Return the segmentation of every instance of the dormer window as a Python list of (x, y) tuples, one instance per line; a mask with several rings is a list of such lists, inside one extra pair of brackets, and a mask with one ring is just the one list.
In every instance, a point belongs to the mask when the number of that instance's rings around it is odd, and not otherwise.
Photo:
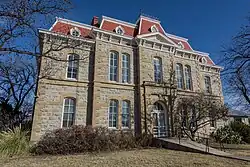
[(152, 26), (151, 27), (151, 32), (158, 32), (158, 28), (154, 25)]
[(115, 30), (117, 34), (123, 35), (125, 31), (124, 30), (121, 26), (118, 26), (118, 28), (117, 26)]
[(81, 33), (79, 29), (75, 27), (70, 30), (70, 34), (75, 37), (80, 37)]
[(179, 42), (178, 45), (181, 49), (184, 49), (184, 46), (182, 42)]
[(201, 58), (201, 63), (203, 64), (207, 64), (207, 59), (204, 57)]

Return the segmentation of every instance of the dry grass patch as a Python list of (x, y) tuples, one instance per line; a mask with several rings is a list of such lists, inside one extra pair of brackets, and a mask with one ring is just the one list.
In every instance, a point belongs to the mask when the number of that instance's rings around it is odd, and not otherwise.
[(58, 156), (47, 156), (21, 157), (17, 158), (5, 159), (0, 160), (2, 163), (0, 166), (5, 167), (69, 167), (79, 167), (77, 166), (86, 167), (143, 167), (150, 167), (154, 166), (161, 167), (183, 167), (181, 166), (190, 167), (200, 167), (204, 166), (209, 167), (235, 167), (233, 166), (249, 167), (250, 163), (245, 162), (236, 160), (226, 159), (208, 155), (199, 154), (175, 151), (163, 149), (143, 149), (145, 150), (122, 151), (118, 152), (93, 154), (78, 155)]

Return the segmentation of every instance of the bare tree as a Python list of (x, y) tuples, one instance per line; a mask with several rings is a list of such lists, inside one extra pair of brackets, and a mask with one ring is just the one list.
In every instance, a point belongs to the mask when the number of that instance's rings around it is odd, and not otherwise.
[[(71, 2), (68, 0), (15, 0), (10, 0), (10, 1), (0, 4), (0, 55), (7, 55), (13, 54), (37, 56), (41, 56), (39, 46), (39, 42), (40, 37), (38, 32), (38, 28), (46, 28), (51, 24), (55, 17), (64, 13), (68, 11), (71, 7)], [(48, 56), (45, 52), (44, 56)], [(51, 49), (58, 49), (56, 47)], [(49, 58), (53, 58), (52, 56)]]
[(224, 59), (225, 69), (222, 75), (226, 83), (225, 86), (226, 95), (231, 97), (233, 98), (229, 99), (233, 104), (235, 106), (243, 106), (246, 110), (250, 111), (250, 56), (250, 17), (248, 18), (249, 24), (244, 27), (242, 27), (241, 31), (234, 37), (232, 41), (232, 45), (226, 51), (225, 57)]
[(182, 97), (178, 99), (177, 108), (175, 115), (175, 119), (181, 128), (185, 135), (187, 135), (191, 140), (195, 140), (195, 136), (197, 131), (210, 124), (214, 125), (215, 127), (215, 121), (223, 118), (227, 115), (228, 111), (228, 109), (223, 105), (221, 101), (217, 99), (210, 95), (205, 95), (204, 93), (200, 93), (191, 97)]
[(0, 103), (1, 107), (0, 112), (1, 116), (0, 119), (0, 125), (2, 129), (11, 128), (18, 125), (23, 122), (23, 120), (30, 114), (26, 112), (30, 111), (25, 108), (30, 107), (23, 104), (32, 104), (34, 96), (34, 91), (36, 83), (37, 70), (35, 69), (33, 64), (25, 62), (17, 58), (13, 59), (9, 59), (4, 62), (0, 62)]

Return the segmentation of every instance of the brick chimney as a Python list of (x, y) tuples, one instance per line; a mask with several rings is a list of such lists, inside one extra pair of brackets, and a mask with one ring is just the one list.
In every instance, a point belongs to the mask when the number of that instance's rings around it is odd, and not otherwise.
[(94, 26), (99, 27), (99, 23), (98, 18), (97, 16), (94, 16), (91, 22), (91, 25)]

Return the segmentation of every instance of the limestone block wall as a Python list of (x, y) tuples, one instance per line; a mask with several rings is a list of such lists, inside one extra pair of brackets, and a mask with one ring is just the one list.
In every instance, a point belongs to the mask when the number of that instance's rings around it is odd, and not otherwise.
[(154, 66), (153, 62), (155, 57), (161, 58), (162, 62), (163, 80), (163, 81), (167, 81), (169, 77), (169, 71), (171, 67), (171, 63), (170, 58), (171, 60), (170, 54), (172, 53), (167, 52), (163, 52), (158, 50), (154, 50), (149, 48), (142, 47), (139, 47), (139, 54), (140, 72), (140, 83), (142, 84), (143, 81), (154, 81)]
[(136, 54), (133, 47), (129, 46), (120, 45), (119, 43), (112, 43), (105, 41), (100, 40), (96, 40), (95, 60), (95, 72), (94, 81), (109, 82), (109, 56), (111, 51), (119, 52), (118, 53), (118, 57), (119, 61), (118, 68), (118, 83), (122, 83), (122, 54), (126, 54), (129, 55), (130, 59), (130, 80), (129, 84), (133, 84), (134, 82), (134, 68), (135, 70), (134, 58), (136, 55)]
[(117, 129), (121, 129), (121, 121), (122, 105), (122, 101), (125, 100), (130, 102), (130, 121), (131, 129), (134, 129), (134, 113), (135, 111), (134, 106), (136, 105), (134, 99), (134, 90), (133, 86), (128, 86), (109, 84), (96, 84), (94, 87), (94, 95), (93, 116), (93, 120), (92, 122), (93, 126), (103, 126), (108, 127), (108, 116), (109, 104), (110, 100), (115, 99), (113, 100), (118, 100), (119, 103), (118, 108), (119, 106), (118, 115), (118, 124)]
[(61, 81), (57, 82), (49, 80), (44, 80), (39, 83), (38, 88), (37, 100), (34, 113), (34, 117), (31, 136), (31, 141), (36, 141), (47, 131), (57, 129), (62, 127), (63, 109), (64, 98), (71, 97), (75, 98), (76, 102), (75, 125), (85, 125), (87, 120), (87, 115), (86, 117), (87, 112), (88, 92), (88, 87), (86, 83), (76, 84), (72, 82), (63, 82)]

